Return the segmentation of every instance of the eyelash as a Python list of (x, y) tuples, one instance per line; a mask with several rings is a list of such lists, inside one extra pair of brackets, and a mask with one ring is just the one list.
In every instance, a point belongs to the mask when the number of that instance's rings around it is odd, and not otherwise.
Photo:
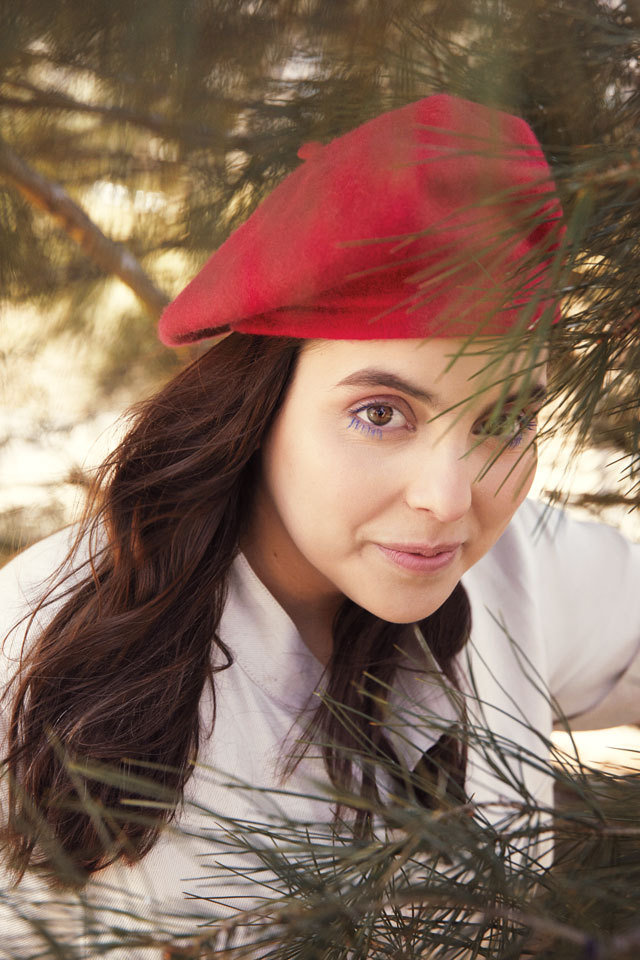
[[(525, 442), (527, 433), (536, 429), (538, 412), (523, 411), (516, 416), (511, 428), (515, 431), (512, 437), (504, 445), (506, 449), (513, 449), (518, 447)], [(496, 430), (493, 432), (487, 432), (484, 437), (499, 439), (505, 435)], [(483, 431), (479, 431), (480, 435), (482, 436)], [(503, 415), (508, 417), (508, 412)]]
[[(397, 404), (386, 399), (373, 399), (361, 404), (349, 411), (351, 419), (348, 425), (348, 429), (353, 428), (377, 439), (383, 439), (385, 434), (393, 432), (360, 419), (358, 415), (367, 410), (376, 407), (387, 407), (398, 413), (405, 419), (405, 425), (412, 431), (416, 428), (410, 424), (406, 415)], [(525, 443), (527, 433), (536, 429), (538, 412), (536, 411), (523, 411), (517, 415), (512, 426), (516, 432), (505, 444), (505, 449), (513, 449)], [(498, 431), (485, 433), (485, 439), (494, 438), (498, 439), (503, 435)], [(480, 430), (476, 432), (481, 436), (484, 431)], [(508, 417), (508, 412), (503, 415)], [(402, 429), (397, 427), (392, 430)]]

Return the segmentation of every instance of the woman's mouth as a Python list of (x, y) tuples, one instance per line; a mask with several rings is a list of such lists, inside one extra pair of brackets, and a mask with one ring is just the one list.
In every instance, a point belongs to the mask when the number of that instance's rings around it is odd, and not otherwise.
[(375, 545), (388, 560), (400, 567), (417, 572), (437, 572), (449, 566), (458, 556), (463, 542), (437, 544), (436, 545), (418, 544), (386, 544), (376, 543)]

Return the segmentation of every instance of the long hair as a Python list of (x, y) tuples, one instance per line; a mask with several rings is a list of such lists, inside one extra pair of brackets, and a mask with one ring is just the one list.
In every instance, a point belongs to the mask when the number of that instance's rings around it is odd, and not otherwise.
[[(280, 407), (295, 368), (300, 340), (233, 334), (190, 365), (156, 395), (138, 407), (131, 430), (99, 470), (69, 563), (89, 546), (89, 558), (40, 602), (40, 613), (55, 602), (55, 614), (39, 633), (32, 617), (18, 673), (5, 698), (11, 695), (6, 763), (9, 776), (8, 817), (2, 833), (6, 864), (21, 874), (31, 862), (55, 874), (56, 850), (64, 853), (82, 878), (119, 858), (135, 863), (154, 845), (162, 826), (176, 814), (198, 750), (200, 730), (199, 704), (206, 685), (212, 686), (215, 722), (215, 673), (232, 665), (232, 654), (217, 633), (226, 600), (228, 574), (249, 516), (259, 467), (260, 447)], [(401, 657), (396, 642), (406, 627), (385, 623), (346, 600), (334, 623), (334, 652), (326, 690), (359, 715), (364, 701), (376, 715), (376, 698), (361, 691), (374, 678), (391, 683)], [(330, 780), (348, 790), (353, 780), (349, 750), (360, 738), (339, 724), (327, 703), (320, 703), (310, 726), (315, 735), (347, 750), (326, 745), (324, 753)], [(461, 586), (430, 637), (428, 620), (422, 625), (443, 672), (452, 676), (452, 659), (468, 637), (468, 604)], [(141, 771), (165, 802), (150, 808), (123, 807), (120, 800), (132, 797), (131, 783)], [(380, 756), (389, 756), (390, 746), (383, 731), (362, 718), (357, 722), (369, 731)], [(371, 776), (361, 782), (362, 792), (374, 795)]]

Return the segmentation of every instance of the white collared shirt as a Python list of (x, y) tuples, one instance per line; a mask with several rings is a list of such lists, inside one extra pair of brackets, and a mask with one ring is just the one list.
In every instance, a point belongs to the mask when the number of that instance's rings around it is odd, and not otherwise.
[[(552, 783), (544, 770), (554, 713), (560, 711), (582, 727), (640, 721), (640, 549), (609, 528), (577, 521), (552, 510), (543, 523), (543, 507), (527, 500), (496, 545), (463, 579), (472, 606), (472, 637), (460, 660), (472, 728), (467, 788), (481, 816), (498, 826), (527, 793), (544, 809), (552, 806)], [(283, 756), (296, 737), (296, 721), (314, 706), (323, 668), (302, 641), (296, 627), (240, 555), (233, 564), (219, 635), (233, 655), (233, 666), (216, 674), (216, 719), (213, 735), (202, 739), (196, 770), (186, 788), (184, 810), (141, 863), (129, 868), (118, 863), (95, 875), (85, 892), (85, 910), (81, 919), (77, 907), (53, 908), (49, 893), (33, 879), (21, 884), (24, 909), (49, 918), (59, 912), (58, 922), (83, 937), (82, 924), (104, 923), (107, 909), (120, 926), (151, 927), (163, 916), (171, 934), (195, 930), (194, 915), (205, 921), (273, 897), (268, 871), (255, 872), (243, 880), (237, 877), (238, 851), (228, 845), (226, 817), (234, 819), (239, 836), (242, 822), (270, 824), (286, 821), (326, 824), (331, 819), (332, 803), (322, 797), (326, 776), (321, 759), (308, 755), (284, 784), (282, 780)], [(402, 724), (394, 736), (409, 769), (457, 715), (446, 681), (409, 670), (402, 673), (392, 701)], [(0, 572), (0, 632), (3, 636), (42, 593), (42, 582), (56, 569), (68, 550), (70, 533), (64, 530), (22, 553)], [(16, 917), (0, 903), (6, 937), (0, 950), (16, 950), (28, 935)], [(24, 630), (17, 629), (7, 643), (0, 677), (5, 683), (14, 668)], [(204, 730), (208, 729), (212, 706), (208, 691), (200, 702)], [(257, 859), (248, 853), (240, 867), (247, 873), (257, 866)], [(97, 920), (86, 906), (99, 904)], [(122, 911), (136, 913), (128, 922)], [(121, 956), (136, 957), (129, 948)], [(55, 603), (44, 616), (54, 615)]]

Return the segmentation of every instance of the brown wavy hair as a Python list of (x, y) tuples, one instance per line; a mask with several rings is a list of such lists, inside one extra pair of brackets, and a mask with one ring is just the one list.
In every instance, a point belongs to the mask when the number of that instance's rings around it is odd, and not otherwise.
[[(56, 610), (42, 629), (31, 618), (19, 671), (5, 695), (8, 706), (8, 816), (2, 835), (6, 863), (20, 875), (31, 862), (60, 877), (60, 854), (73, 867), (62, 882), (77, 882), (120, 857), (133, 864), (155, 844), (162, 825), (176, 815), (198, 748), (201, 732), (199, 702), (207, 683), (215, 694), (215, 673), (231, 666), (233, 654), (217, 633), (226, 598), (228, 573), (251, 513), (252, 496), (260, 466), (260, 445), (277, 414), (294, 371), (300, 344), (299, 340), (232, 334), (190, 365), (157, 394), (136, 409), (130, 432), (99, 469), (69, 562), (75, 568), (41, 602), (38, 613), (43, 620), (55, 599)], [(319, 704), (304, 739), (321, 743), (329, 778), (343, 793), (355, 789), (364, 797), (377, 798), (375, 763), (398, 761), (384, 730), (384, 690), (392, 684), (402, 656), (397, 647), (409, 627), (383, 622), (345, 598), (333, 625), (334, 652), (327, 670), (327, 700)], [(435, 658), (445, 674), (455, 681), (453, 658), (468, 638), (470, 619), (466, 594), (460, 584), (442, 608), (420, 625)], [(446, 764), (460, 788), (464, 778), (464, 752), (455, 738), (445, 737), (431, 763)], [(150, 795), (140, 784), (140, 773), (165, 802), (155, 808), (123, 806), (121, 800)], [(350, 714), (347, 724), (335, 709), (337, 702)], [(419, 799), (430, 807), (435, 802), (428, 790)]]

